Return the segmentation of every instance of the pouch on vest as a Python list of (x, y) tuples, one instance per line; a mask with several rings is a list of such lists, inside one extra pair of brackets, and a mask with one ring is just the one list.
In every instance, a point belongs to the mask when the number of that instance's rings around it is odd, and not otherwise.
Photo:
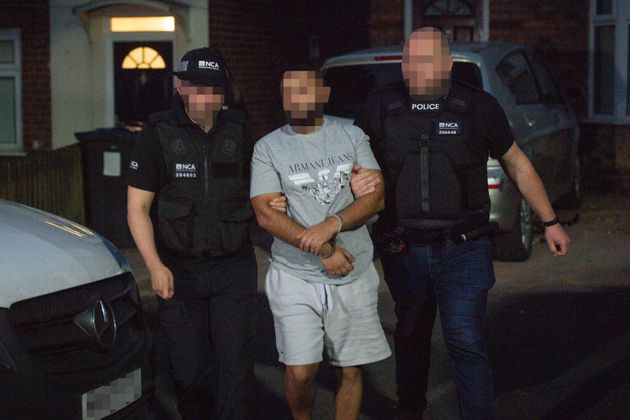
[(239, 251), (245, 243), (249, 229), (249, 223), (246, 222), (253, 217), (253, 212), (248, 202), (236, 201), (225, 201), (220, 203), (221, 219), (222, 221), (220, 231), (215, 233), (220, 237), (219, 245), (221, 254), (230, 254)]
[(397, 217), (401, 224), (405, 225), (405, 219), (460, 219), (462, 211), (462, 188), (453, 165), (446, 153), (431, 151), (429, 137), (425, 137), (420, 143), (418, 152), (410, 154), (406, 157), (396, 185), (396, 201)]
[(157, 207), (157, 231), (160, 239), (160, 243), (170, 251), (176, 254), (189, 254), (193, 244), (194, 221), (192, 215), (192, 203), (180, 202), (169, 202), (158, 198)]

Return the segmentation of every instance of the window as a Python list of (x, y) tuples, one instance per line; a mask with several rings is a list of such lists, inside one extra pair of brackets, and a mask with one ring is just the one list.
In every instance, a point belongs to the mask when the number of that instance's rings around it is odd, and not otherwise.
[(589, 52), (589, 118), (595, 121), (611, 123), (630, 123), (630, 90), (627, 85), (630, 80), (630, 8), (627, 4), (628, 0), (591, 0)]
[(525, 51), (526, 56), (534, 75), (541, 96), (542, 102), (549, 103), (558, 103), (563, 102), (562, 95), (552, 76), (545, 67), (540, 60), (529, 51)]
[[(630, 117), (630, 53), (628, 53), (626, 59), (627, 68), (626, 79), (626, 85), (627, 89), (626, 94), (626, 115)], [(627, 27), (628, 35), (627, 42), (630, 47), (630, 26)]]
[[(349, 118), (354, 118), (359, 110), (366, 100), (370, 91), (395, 83), (403, 83), (402, 71), (400, 62), (365, 64), (333, 67), (326, 70), (324, 77), (326, 85), (331, 87), (331, 95), (329, 101), (325, 106), (325, 113), (334, 116)], [(478, 87), (482, 88), (481, 73), (479, 68), (476, 64), (465, 62), (453, 62), (452, 78), (471, 84)]]
[(472, 10), (470, 6), (463, 0), (435, 0), (426, 8), (425, 15), (428, 16), (473, 16)]
[(18, 151), (22, 151), (21, 85), (20, 44), (20, 35), (19, 30), (13, 29), (0, 29), (0, 153), (5, 152)]
[(500, 78), (511, 93), (516, 104), (520, 105), (537, 103), (542, 102), (537, 87), (536, 82), (522, 51), (518, 50), (510, 54), (501, 61), (497, 67), (496, 70)]
[(614, 81), (615, 77), (614, 60), (614, 26), (600, 26), (595, 28), (595, 44), (593, 61), (594, 65), (594, 112), (599, 114), (614, 115)]
[(402, 74), (400, 62), (392, 63), (383, 63), (332, 67), (326, 71), (324, 77), (326, 85), (331, 87), (331, 97), (325, 107), (325, 112), (330, 115), (348, 118), (354, 118), (367, 97), (368, 93), (373, 90), (395, 82), (402, 82)]
[(111, 17), (110, 28), (112, 32), (173, 32), (175, 29), (175, 20), (173, 16), (164, 16), (160, 17)]
[(597, 0), (596, 3), (596, 14), (599, 15), (611, 15), (612, 13), (613, 0)]

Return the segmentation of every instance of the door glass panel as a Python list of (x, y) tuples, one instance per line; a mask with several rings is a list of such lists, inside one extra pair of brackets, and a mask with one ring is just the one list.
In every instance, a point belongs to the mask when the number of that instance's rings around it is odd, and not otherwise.
[(135, 125), (143, 122), (151, 113), (168, 109), (173, 92), (171, 69), (172, 65), (172, 44), (168, 42), (115, 42), (114, 47), (115, 101), (115, 112), (118, 124), (124, 124)]

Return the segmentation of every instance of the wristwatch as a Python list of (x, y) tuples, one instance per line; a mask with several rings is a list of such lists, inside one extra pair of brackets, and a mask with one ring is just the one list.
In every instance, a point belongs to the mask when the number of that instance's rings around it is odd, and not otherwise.
[(546, 222), (542, 222), (542, 225), (545, 227), (549, 227), (555, 225), (559, 223), (559, 220), (557, 216), (550, 221)]

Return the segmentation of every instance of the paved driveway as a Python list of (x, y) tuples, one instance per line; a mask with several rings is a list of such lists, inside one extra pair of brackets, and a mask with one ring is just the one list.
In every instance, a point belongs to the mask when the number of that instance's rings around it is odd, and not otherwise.
[[(539, 235), (530, 260), (522, 263), (495, 263), (497, 282), (490, 295), (487, 325), (491, 359), (494, 367), (497, 411), (499, 419), (630, 419), (630, 196), (610, 193), (588, 193), (581, 210), (579, 223), (568, 228), (573, 241), (570, 255), (558, 258), (551, 256)], [(257, 248), (259, 267), (259, 315), (256, 321), (256, 375), (259, 387), (256, 405), (259, 419), (286, 419), (291, 418), (282, 397), (282, 366), (277, 361), (271, 316), (262, 289), (269, 255)], [(441, 419), (458, 418), (456, 397), (446, 351), (439, 327), (434, 330), (432, 363), (430, 378), (428, 418)], [(390, 419), (395, 400), (394, 357), (365, 368), (365, 388), (362, 419)], [(331, 370), (322, 366), (313, 419), (331, 419), (335, 385)], [(127, 250), (141, 288), (149, 319), (154, 321), (155, 305), (147, 273), (136, 250)], [(384, 328), (391, 344), (395, 320), (392, 300), (382, 281), (379, 307)], [(160, 399), (172, 410), (168, 388), (161, 388)], [(574, 213), (566, 212), (563, 217), (569, 219)]]

